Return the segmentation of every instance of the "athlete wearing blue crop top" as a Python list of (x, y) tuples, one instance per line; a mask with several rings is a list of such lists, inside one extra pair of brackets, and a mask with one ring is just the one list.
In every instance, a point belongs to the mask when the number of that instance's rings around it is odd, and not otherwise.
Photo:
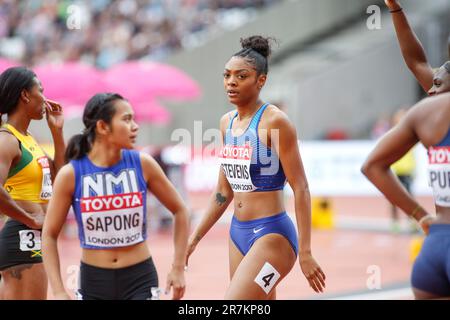
[(72, 138), (67, 149), (66, 158), (71, 161), (62, 168), (54, 183), (54, 193), (49, 205), (49, 214), (46, 218), (43, 231), (43, 253), (44, 263), (54, 295), (58, 299), (69, 299), (61, 278), (57, 245), (57, 239), (63, 225), (69, 209), (72, 205), (76, 218), (82, 250), (79, 297), (85, 300), (101, 299), (114, 300), (134, 300), (157, 299), (158, 277), (147, 243), (146, 210), (146, 200), (147, 188), (175, 215), (174, 231), (175, 253), (172, 268), (167, 278), (166, 291), (173, 287), (173, 299), (180, 299), (184, 294), (185, 288), (184, 269), (188, 232), (187, 210), (180, 196), (152, 157), (132, 149), (137, 136), (138, 126), (134, 121), (133, 110), (129, 103), (118, 94), (97, 94), (89, 100), (83, 113), (84, 133)]
[[(421, 101), (409, 111), (402, 121), (383, 137), (369, 156), (362, 167), (362, 171), (375, 186), (385, 195), (387, 199), (417, 220), (427, 235), (420, 253), (414, 263), (411, 279), (414, 294), (416, 299), (450, 298), (450, 150), (450, 61), (445, 64), (446, 75), (442, 77), (435, 75), (434, 84), (439, 94)], [(435, 201), (436, 218), (429, 214), (410, 196), (390, 170), (390, 166), (408, 152), (419, 141), (428, 149), (429, 167), (429, 181), (432, 188)]]
[[(270, 53), (269, 39), (258, 36), (253, 36), (241, 41), (243, 49), (234, 55), (225, 66), (224, 79), (224, 86), (230, 102), (235, 105), (237, 110), (228, 113), (222, 117), (220, 124), (223, 143), (219, 156), (221, 164), (218, 183), (205, 214), (190, 238), (188, 249), (188, 258), (200, 240), (218, 220), (234, 198), (234, 214), (231, 222), (229, 247), (230, 283), (224, 299), (276, 299), (276, 287), (292, 268), (298, 255), (302, 271), (315, 291), (321, 292), (325, 285), (325, 275), (313, 257), (311, 251), (310, 195), (298, 148), (295, 128), (284, 113), (275, 106), (261, 102), (259, 95), (267, 77), (268, 67), (267, 59)], [(285, 211), (283, 200), (283, 189), (287, 179), (295, 193), (295, 210), (300, 238), (291, 219)]]

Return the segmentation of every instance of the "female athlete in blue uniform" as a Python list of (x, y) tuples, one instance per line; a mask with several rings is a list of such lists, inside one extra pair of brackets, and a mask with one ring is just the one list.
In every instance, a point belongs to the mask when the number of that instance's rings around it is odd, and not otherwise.
[(175, 253), (172, 268), (168, 276), (166, 291), (173, 287), (173, 299), (180, 299), (184, 294), (185, 288), (184, 269), (188, 232), (188, 212), (181, 198), (154, 159), (147, 155), (132, 149), (137, 137), (138, 126), (134, 121), (134, 113), (129, 103), (118, 94), (97, 94), (89, 100), (83, 113), (84, 133), (72, 138), (67, 148), (66, 157), (71, 162), (63, 167), (57, 176), (54, 185), (54, 193), (49, 205), (49, 214), (46, 218), (43, 231), (43, 243), (44, 261), (54, 296), (58, 299), (65, 299), (69, 298), (62, 281), (57, 248), (57, 239), (71, 205), (75, 213), (82, 250), (79, 295), (85, 300), (100, 299), (126, 300), (133, 299), (155, 299), (158, 285), (157, 273), (148, 247), (146, 243), (147, 235), (146, 194), (149, 189), (175, 216), (174, 231)]
[[(325, 285), (325, 275), (313, 257), (311, 251), (311, 211), (309, 190), (298, 148), (295, 128), (286, 115), (275, 106), (261, 101), (259, 95), (267, 77), (270, 49), (269, 40), (260, 36), (253, 36), (241, 41), (243, 49), (234, 55), (225, 66), (224, 85), (229, 100), (238, 109), (224, 115), (219, 123), (224, 143), (219, 156), (221, 164), (218, 183), (205, 214), (190, 239), (188, 250), (188, 256), (192, 253), (198, 243), (218, 220), (233, 199), (235, 206), (230, 229), (229, 256), (231, 282), (225, 296), (226, 299), (275, 299), (276, 293), (275, 288), (293, 267), (298, 255), (301, 268), (311, 287), (317, 292), (321, 292)], [(297, 236), (297, 231), (291, 219), (286, 212), (283, 201), (283, 189), (287, 178), (295, 194), (295, 208), (300, 241)]]
[[(443, 66), (446, 74), (440, 78), (436, 73), (434, 80), (435, 96), (422, 100), (407, 113), (403, 120), (383, 137), (369, 156), (362, 168), (363, 172), (374, 185), (385, 195), (387, 199), (417, 220), (428, 235), (425, 240), (422, 249), (413, 266), (411, 281), (414, 293), (416, 299), (450, 298), (450, 154), (450, 61)], [(428, 149), (429, 171), (429, 181), (433, 191), (436, 209), (436, 218), (427, 213), (405, 190), (390, 169), (391, 165), (403, 156), (419, 141)]]

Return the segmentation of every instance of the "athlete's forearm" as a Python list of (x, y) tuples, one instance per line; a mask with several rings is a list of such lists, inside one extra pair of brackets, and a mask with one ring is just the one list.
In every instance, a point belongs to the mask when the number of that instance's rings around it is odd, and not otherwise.
[(58, 251), (57, 246), (57, 239), (54, 237), (48, 234), (44, 226), (42, 238), (42, 249), (44, 266), (52, 289), (53, 295), (55, 296), (65, 292), (63, 282), (60, 271), (60, 264)]
[(189, 230), (189, 223), (188, 212), (186, 208), (183, 209), (175, 213), (174, 214), (174, 245), (175, 249), (173, 263), (173, 267), (184, 267), (186, 258), (187, 247), (187, 243)]
[(391, 14), (392, 19), (395, 29), (403, 57), (407, 65), (410, 67), (417, 63), (427, 63), (427, 60), (425, 52), (421, 43), (411, 27), (405, 14), (404, 11), (400, 11)]
[(0, 186), (0, 212), (5, 215), (15, 220), (27, 225), (31, 224), (34, 221), (30, 214), (25, 211), (20, 207), (17, 204), (10, 196), (2, 186)]
[(297, 224), (298, 229), (299, 233), (299, 248), (300, 254), (305, 253), (311, 253), (311, 202), (310, 193), (308, 188), (299, 188), (296, 190), (294, 189), (295, 204), (295, 208)]
[(55, 176), (56, 174), (59, 170), (65, 163), (65, 154), (66, 146), (63, 135), (63, 130), (61, 129), (54, 129), (56, 130), (52, 130), (52, 136), (54, 144), (54, 148), (55, 152), (53, 161), (54, 171)]
[(397, 206), (409, 215), (414, 214), (414, 218), (418, 220), (427, 214), (424, 210), (422, 210), (416, 214), (418, 203), (413, 199), (394, 174), (389, 168), (385, 168), (374, 164), (363, 169), (363, 172), (366, 176), (385, 196), (391, 203)]
[(232, 200), (233, 198), (233, 193), (226, 193), (219, 190), (215, 190), (210, 199), (208, 207), (199, 224), (194, 232), (192, 236), (195, 242), (199, 242), (212, 227), (219, 219), (223, 214)]

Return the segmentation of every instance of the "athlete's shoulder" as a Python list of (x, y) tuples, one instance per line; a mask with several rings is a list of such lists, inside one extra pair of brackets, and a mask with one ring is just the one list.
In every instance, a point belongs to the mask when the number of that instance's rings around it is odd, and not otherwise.
[(407, 116), (411, 121), (417, 120), (419, 121), (423, 121), (426, 119), (435, 119), (437, 115), (442, 113), (446, 111), (450, 105), (450, 93), (443, 93), (438, 95), (425, 98), (420, 101), (409, 110)]
[(18, 140), (12, 132), (5, 127), (0, 127), (0, 140), (2, 143), (5, 142), (12, 141), (16, 141), (16, 144)]
[(289, 118), (286, 113), (277, 107), (277, 106), (269, 104), (266, 108), (266, 109), (263, 115), (264, 119), (269, 127), (274, 128), (280, 128), (287, 125), (292, 125), (291, 120), (290, 122)]
[(71, 181), (66, 179), (73, 179), (75, 175), (74, 167), (73, 166), (71, 162), (69, 162), (59, 169), (56, 178), (63, 181)]
[(225, 130), (228, 126), (231, 120), (235, 115), (236, 114), (236, 110), (233, 110), (226, 113), (221, 117), (220, 122), (220, 126), (221, 130)]
[(448, 106), (450, 102), (450, 92), (447, 92), (423, 99), (426, 100), (430, 103), (431, 102), (439, 104), (443, 104)]
[(232, 110), (227, 112), (221, 117), (220, 122), (223, 123), (221, 122), (226, 122), (228, 123), (235, 115), (237, 111), (236, 110)]
[(141, 163), (142, 168), (144, 172), (148, 171), (149, 170), (153, 170), (157, 164), (156, 160), (149, 154), (145, 152), (136, 150), (136, 152), (138, 152)]
[(53, 184), (54, 192), (56, 192), (60, 195), (65, 195), (69, 196), (73, 194), (75, 189), (75, 172), (74, 168), (71, 163), (68, 163), (61, 167), (56, 176)]
[(3, 152), (14, 153), (18, 153), (19, 151), (19, 142), (18, 140), (13, 133), (6, 128), (2, 127), (0, 129), (0, 143), (2, 147), (0, 148)]

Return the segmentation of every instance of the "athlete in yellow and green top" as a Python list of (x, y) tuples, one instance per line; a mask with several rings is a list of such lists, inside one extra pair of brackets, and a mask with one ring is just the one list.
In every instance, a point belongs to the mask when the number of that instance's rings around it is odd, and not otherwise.
[[(57, 171), (64, 163), (65, 146), (62, 131), (64, 121), (61, 108), (58, 104), (45, 99), (42, 86), (34, 72), (24, 67), (16, 67), (5, 70), (0, 76), (0, 114), (7, 114), (7, 122), (0, 127), (0, 213), (6, 215), (8, 219), (0, 233), (0, 298), (7, 299), (47, 299), (47, 279), (42, 262), (40, 237), (43, 219), (47, 208), (47, 203), (52, 194), (52, 181)], [(52, 135), (55, 148), (54, 160), (51, 159), (37, 143), (28, 131), (31, 120), (41, 120), (46, 115), (48, 126)]]

